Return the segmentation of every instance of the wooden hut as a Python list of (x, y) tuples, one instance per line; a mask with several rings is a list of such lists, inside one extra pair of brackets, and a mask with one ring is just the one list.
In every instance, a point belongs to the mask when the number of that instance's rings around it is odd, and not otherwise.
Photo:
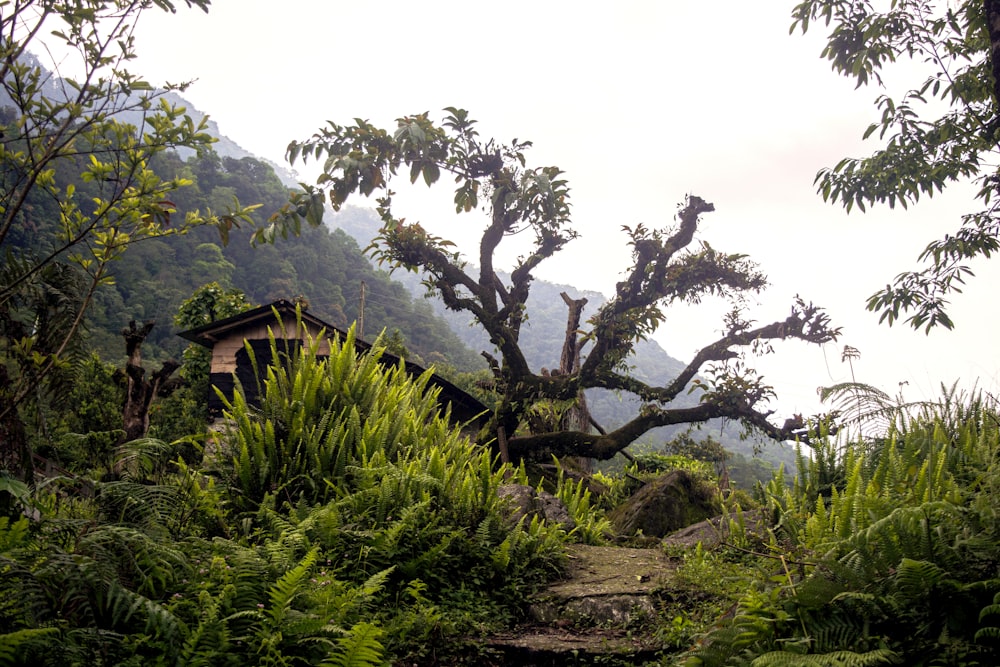
[[(295, 304), (286, 300), (280, 300), (242, 313), (179, 333), (183, 338), (211, 349), (210, 382), (231, 399), (237, 379), (249, 403), (254, 404), (258, 401), (258, 380), (255, 376), (247, 346), (252, 350), (259, 369), (264, 370), (271, 361), (269, 331), (273, 333), (279, 350), (302, 344), (306, 333), (315, 340), (325, 329), (325, 337), (319, 341), (319, 355), (329, 355), (329, 340), (337, 336), (346, 341), (346, 332), (305, 311), (300, 313), (304, 332), (298, 329)], [(457, 423), (481, 422), (487, 409), (480, 401), (435, 373), (430, 379), (431, 384), (440, 388), (439, 398), (443, 406), (450, 404), (452, 420)], [(223, 402), (213, 391), (208, 398), (209, 412), (214, 418), (222, 414)], [(407, 371), (411, 376), (419, 376), (427, 370), (417, 364), (403, 360)], [(399, 357), (383, 352), (381, 360), (385, 366), (396, 366), (400, 361)], [(359, 352), (368, 352), (373, 345), (356, 338), (355, 345)]]

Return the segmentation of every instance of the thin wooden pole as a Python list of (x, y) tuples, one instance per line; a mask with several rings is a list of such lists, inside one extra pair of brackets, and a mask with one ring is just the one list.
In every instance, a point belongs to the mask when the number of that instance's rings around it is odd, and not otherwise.
[(363, 339), (364, 333), (364, 316), (365, 308), (366, 286), (365, 282), (361, 280), (360, 287), (360, 301), (357, 334), (358, 339)]

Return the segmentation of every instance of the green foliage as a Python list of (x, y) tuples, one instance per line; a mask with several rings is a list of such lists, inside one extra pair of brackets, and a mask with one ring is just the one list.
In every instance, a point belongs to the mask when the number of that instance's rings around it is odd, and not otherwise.
[[(18, 2), (5, 7), (0, 23), (5, 38), (0, 47), (3, 102), (0, 191), (0, 253), (4, 258), (0, 279), (0, 359), (5, 365), (0, 391), (0, 423), (16, 422), (18, 406), (37, 398), (37, 392), (71, 359), (88, 311), (99, 287), (113, 283), (113, 266), (137, 243), (180, 234), (197, 227), (213, 225), (224, 234), (248, 218), (249, 209), (238, 205), (229, 213), (190, 213), (177, 220), (172, 195), (191, 182), (181, 177), (164, 179), (149, 166), (154, 157), (174, 148), (202, 149), (211, 143), (204, 120), (197, 124), (180, 108), (167, 103), (164, 94), (126, 69), (136, 56), (132, 22), (152, 9), (174, 11), (173, 1), (123, 3), (104, 0), (85, 0), (75, 3)], [(79, 72), (78, 78), (54, 79), (32, 53), (47, 54), (64, 50), (68, 55), (58, 66)], [(185, 0), (187, 5), (207, 8), (210, 0)], [(18, 455), (27, 460), (26, 449)]]
[(708, 436), (699, 440), (694, 438), (693, 434), (689, 431), (680, 434), (666, 443), (663, 448), (666, 453), (684, 456), (690, 459), (714, 463), (724, 461), (730, 456), (713, 436)]
[(995, 645), (1000, 643), (1000, 627), (994, 624), (1000, 624), (1000, 592), (994, 596), (992, 603), (982, 608), (980, 611), (978, 620), (981, 626), (974, 637), (975, 641), (990, 645)]
[[(406, 654), (440, 634), (455, 634), (475, 624), (494, 625), (512, 617), (527, 591), (558, 567), (566, 534), (538, 521), (511, 527), (497, 491), (509, 473), (524, 482), (524, 472), (495, 467), (490, 451), (476, 447), (449, 425), (424, 377), (413, 379), (399, 366), (386, 368), (379, 361), (379, 348), (359, 356), (350, 330), (346, 339), (330, 341), (329, 355), (319, 358), (319, 341), (307, 340), (301, 349), (283, 356), (272, 339), (275, 362), (267, 371), (260, 408), (249, 407), (239, 392), (226, 409), (233, 427), (222, 436), (222, 458), (216, 463), (229, 483), (229, 507), (241, 514), (244, 531), (263, 540), (267, 550), (284, 554), (318, 548), (330, 562), (343, 563), (345, 574), (358, 588), (335, 604), (339, 608), (375, 594), (384, 586), (384, 595), (398, 601), (384, 622), (393, 630), (386, 649)], [(578, 508), (585, 513), (588, 497), (577, 488)], [(463, 572), (461, 584), (456, 585), (455, 572)]]
[(655, 476), (673, 470), (685, 470), (697, 478), (715, 481), (715, 475), (714, 468), (711, 463), (682, 454), (645, 453), (634, 456), (635, 461), (630, 467), (635, 473)]
[[(13, 664), (292, 665), (380, 665), (400, 657), (416, 661), (460, 647), (463, 637), (501, 626), (522, 615), (521, 604), (533, 587), (559, 570), (566, 533), (537, 520), (513, 526), (496, 490), (508, 479), (524, 483), (524, 471), (498, 466), (489, 450), (477, 448), (450, 426), (424, 376), (413, 380), (400, 366), (382, 367), (378, 352), (358, 356), (351, 331), (345, 341), (333, 341), (328, 351), (309, 339), (301, 350), (281, 355), (272, 339), (275, 364), (267, 370), (261, 407), (250, 407), (239, 392), (230, 405), (231, 429), (216, 435), (214, 469), (199, 471), (179, 458), (187, 443), (147, 438), (113, 449), (101, 430), (81, 435), (78, 447), (100, 453), (101, 461), (90, 473), (113, 470), (116, 481), (54, 480), (33, 488), (7, 476), (0, 477), (4, 508), (0, 530), (0, 658)], [(106, 367), (93, 361), (94, 376)]]
[[(227, 289), (214, 280), (198, 287), (191, 296), (180, 305), (173, 319), (175, 325), (185, 330), (199, 327), (245, 312), (253, 307), (241, 290), (234, 288)], [(207, 348), (191, 343), (183, 352), (183, 365), (180, 372), (187, 382), (202, 396), (207, 394), (210, 371), (211, 353)], [(212, 247), (221, 253), (216, 246)]]
[[(570, 535), (583, 544), (596, 545), (606, 544), (606, 539), (613, 533), (610, 521), (605, 516), (604, 511), (595, 504), (591, 504), (591, 494), (587, 480), (582, 478), (575, 481), (566, 475), (560, 465), (554, 495), (565, 505), (574, 521), (575, 527), (570, 531)], [(540, 482), (539, 491), (542, 491)]]
[(319, 359), (321, 339), (308, 341), (302, 350), (290, 356), (281, 354), (272, 335), (271, 340), (272, 358), (288, 360), (267, 368), (262, 402), (259, 408), (250, 407), (238, 391), (232, 402), (227, 402), (227, 415), (234, 423), (229, 459), (222, 462), (240, 496), (235, 501), (240, 509), (253, 510), (270, 494), (280, 503), (323, 502), (337, 497), (339, 489), (353, 476), (363, 480), (367, 470), (393, 463), (408, 450), (425, 441), (453, 447), (459, 436), (451, 430), (444, 415), (438, 415), (436, 392), (427, 388), (429, 373), (411, 382), (402, 365), (387, 370), (379, 363), (379, 353), (358, 355), (352, 328), (344, 342), (332, 341), (329, 358)]
[(383, 648), (379, 640), (382, 633), (378, 627), (369, 623), (359, 623), (351, 628), (347, 636), (338, 639), (338, 650), (321, 663), (321, 667), (378, 667), (383, 664), (382, 655)]
[(121, 409), (124, 399), (122, 387), (115, 379), (115, 369), (112, 365), (103, 363), (96, 354), (91, 354), (83, 363), (76, 368), (72, 388), (65, 396), (61, 405), (52, 406), (62, 411), (66, 419), (65, 426), (70, 432), (84, 434), (121, 428)]
[(325, 660), (370, 660), (382, 650), (370, 623), (360, 621), (383, 586), (387, 572), (354, 586), (320, 568), (318, 548), (302, 552), (294, 545), (272, 544), (265, 548), (250, 548), (217, 538), (211, 542), (189, 537), (174, 541), (170, 536), (190, 534), (190, 523), (181, 519), (192, 510), (184, 489), (118, 482), (99, 487), (94, 520), (45, 519), (33, 530), (25, 518), (15, 522), (0, 518), (0, 568), (4, 572), (0, 610), (0, 654), (14, 664), (62, 665), (70, 662), (124, 664), (143, 656), (155, 664), (319, 664)]
[(149, 413), (150, 422), (149, 437), (168, 442), (184, 443), (184, 447), (180, 455), (188, 462), (200, 459), (202, 442), (205, 438), (205, 429), (208, 422), (208, 413), (206, 399), (208, 383), (206, 379), (204, 383), (186, 385), (174, 390), (167, 396), (158, 399), (150, 406)]
[(751, 667), (872, 667), (884, 665), (894, 665), (899, 664), (896, 654), (886, 649), (876, 649), (863, 653), (858, 653), (851, 651), (835, 651), (821, 655), (804, 655), (800, 653), (788, 652), (773, 652), (762, 655), (751, 662)]
[(770, 548), (781, 566), (770, 598), (743, 602), (733, 617), (686, 664), (907, 664), (992, 664), (998, 659), (992, 605), (1000, 588), (996, 567), (1000, 552), (995, 498), (998, 488), (997, 453), (1000, 449), (997, 414), (976, 398), (957, 405), (949, 393), (934, 410), (926, 410), (888, 433), (876, 448), (821, 440), (810, 459), (802, 458), (799, 477), (788, 487), (780, 476), (766, 488), (768, 509), (775, 521)]
[(759, 598), (762, 573), (756, 563), (740, 557), (732, 558), (733, 552), (703, 549), (700, 543), (696, 547), (667, 551), (680, 562), (668, 586), (662, 593), (661, 617), (669, 621), (658, 628), (657, 635), (667, 646), (682, 650), (702, 642), (704, 633), (719, 629), (718, 618), (730, 615), (741, 601), (748, 603)]
[[(999, 149), (997, 129), (996, 66), (989, 52), (1000, 36), (992, 4), (968, 0), (952, 3), (933, 3), (922, 0), (905, 0), (887, 5), (855, 0), (804, 0), (794, 7), (792, 31), (800, 27), (804, 33), (817, 21), (831, 27), (823, 54), (837, 73), (855, 80), (858, 86), (883, 83), (882, 74), (891, 70), (926, 78), (905, 83), (909, 88), (903, 95), (880, 94), (875, 101), (880, 117), (863, 132), (866, 139), (877, 134), (882, 146), (867, 158), (847, 158), (817, 174), (816, 185), (824, 200), (842, 203), (848, 211), (876, 204), (910, 206), (956, 182), (975, 181), (982, 210), (964, 215), (958, 229), (929, 244), (918, 259), (925, 267), (903, 273), (868, 300), (868, 310), (881, 312), (881, 321), (892, 323), (909, 313), (905, 320), (916, 329), (955, 326), (947, 313), (948, 296), (959, 291), (972, 272), (965, 262), (980, 256), (989, 257), (1000, 249), (1000, 224), (994, 203), (997, 182), (996, 159)], [(904, 69), (899, 60), (919, 60), (924, 66)]]

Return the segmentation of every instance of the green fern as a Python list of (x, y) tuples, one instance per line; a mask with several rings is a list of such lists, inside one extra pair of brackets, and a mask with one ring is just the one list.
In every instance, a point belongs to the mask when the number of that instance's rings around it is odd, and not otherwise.
[(298, 565), (288, 571), (277, 580), (268, 593), (270, 603), (267, 612), (274, 627), (279, 627), (283, 623), (289, 613), (296, 598), (303, 593), (303, 583), (318, 558), (318, 549), (312, 549), (305, 556)]
[(4, 516), (0, 516), (0, 554), (10, 551), (16, 548), (24, 546), (28, 541), (30, 523), (26, 517), (21, 517), (17, 520), (13, 521), (8, 517)]
[[(338, 495), (352, 469), (379, 467), (423, 443), (457, 439), (437, 403), (438, 390), (429, 388), (430, 372), (418, 378), (410, 378), (402, 365), (386, 369), (380, 362), (379, 348), (359, 356), (351, 329), (345, 341), (330, 341), (330, 357), (319, 359), (319, 339), (308, 339), (305, 346), (285, 361), (267, 368), (260, 409), (249, 408), (240, 391), (225, 406), (235, 428), (229, 433), (231, 458), (222, 462), (239, 494), (235, 497), (240, 508), (253, 509), (269, 493), (282, 502), (324, 502)], [(278, 343), (271, 337), (272, 356), (279, 359)]]
[(786, 557), (813, 564), (800, 566), (796, 582), (786, 570), (775, 601), (755, 609), (741, 605), (733, 620), (713, 633), (706, 644), (694, 652), (690, 664), (824, 664), (1000, 664), (1000, 636), (994, 614), (1000, 603), (995, 567), (1000, 557), (997, 498), (1000, 493), (1000, 420), (975, 397), (963, 404), (949, 391), (941, 402), (898, 416), (883, 437), (865, 442), (813, 441), (813, 457), (799, 456), (799, 475), (791, 486), (773, 482), (765, 487), (765, 499), (776, 524), (771, 546)]
[(870, 436), (884, 434), (892, 429), (913, 412), (931, 407), (935, 404), (926, 401), (904, 402), (900, 397), (894, 398), (879, 388), (864, 383), (847, 382), (819, 388), (819, 397), (821, 402), (829, 402), (839, 415), (838, 421), (844, 424), (855, 426), (862, 435)]
[(220, 617), (221, 607), (224, 601), (216, 598), (206, 591), (202, 591), (198, 598), (198, 606), (200, 613), (197, 623), (184, 640), (177, 657), (177, 664), (194, 667), (215, 665), (231, 651), (229, 620)]
[(59, 635), (59, 629), (52, 627), (23, 629), (0, 634), (0, 666), (26, 664), (19, 657), (22, 648), (30, 644), (41, 644), (50, 641)]
[(884, 665), (896, 665), (901, 664), (898, 655), (887, 649), (876, 649), (862, 653), (857, 653), (850, 651), (836, 651), (824, 654), (803, 654), (788, 652), (771, 652), (763, 655), (752, 661), (751, 667), (876, 667)]
[(583, 544), (596, 545), (604, 545), (612, 532), (611, 523), (606, 517), (604, 511), (591, 505), (591, 493), (584, 479), (574, 481), (566, 476), (559, 465), (556, 489), (554, 494), (566, 507), (573, 519), (575, 525), (570, 531), (569, 536)]
[[(979, 614), (979, 623), (981, 627), (978, 629), (974, 637), (975, 641), (984, 644), (991, 643), (995, 645), (1000, 645), (1000, 592), (993, 597), (992, 603), (982, 608)], [(991, 619), (992, 624), (988, 625), (984, 623), (987, 619)]]
[(323, 667), (380, 667), (383, 663), (383, 653), (384, 649), (380, 641), (382, 631), (375, 625), (368, 623), (360, 623), (353, 626), (346, 636), (337, 640), (337, 649), (319, 664)]

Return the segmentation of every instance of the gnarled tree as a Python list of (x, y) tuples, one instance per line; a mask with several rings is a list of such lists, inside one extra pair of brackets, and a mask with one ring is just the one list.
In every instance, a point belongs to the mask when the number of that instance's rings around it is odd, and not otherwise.
[(148, 379), (142, 363), (141, 346), (156, 323), (151, 320), (146, 322), (139, 328), (133, 319), (121, 332), (126, 344), (126, 367), (122, 374), (125, 387), (125, 402), (123, 408), (123, 434), (119, 440), (119, 444), (145, 437), (149, 430), (150, 423), (149, 412), (153, 399), (159, 395), (165, 395), (178, 386), (180, 382), (172, 381), (169, 377), (181, 366), (176, 361), (170, 360), (163, 362), (160, 369), (152, 373)]
[[(481, 139), (466, 111), (452, 108), (439, 126), (423, 114), (401, 118), (393, 134), (360, 120), (349, 126), (330, 124), (308, 141), (289, 145), (289, 160), (324, 159), (324, 168), (315, 187), (306, 186), (259, 236), (266, 239), (304, 217), (314, 221), (326, 191), (333, 207), (338, 210), (352, 193), (378, 196), (378, 207), (384, 226), (371, 247), (374, 256), (392, 266), (423, 271), (429, 288), (439, 294), (449, 308), (470, 312), (489, 335), (496, 352), (487, 355), (496, 377), (501, 399), (481, 437), (505, 442), (511, 458), (542, 460), (568, 455), (608, 459), (653, 427), (729, 417), (778, 440), (793, 437), (794, 424), (778, 428), (763, 408), (773, 392), (743, 360), (743, 351), (767, 352), (774, 339), (792, 338), (820, 344), (837, 338), (823, 310), (798, 300), (786, 319), (754, 328), (736, 305), (743, 294), (762, 290), (767, 280), (745, 255), (722, 253), (694, 239), (700, 216), (714, 210), (713, 204), (691, 195), (676, 213), (677, 224), (665, 229), (628, 228), (634, 263), (614, 295), (578, 332), (570, 331), (570, 357), (580, 353), (580, 363), (568, 363), (555, 374), (530, 368), (518, 341), (534, 270), (577, 236), (570, 219), (569, 189), (558, 167), (527, 168), (525, 154), (531, 143), (515, 141), (507, 145)], [(627, 371), (635, 343), (652, 333), (664, 319), (664, 307), (676, 302), (696, 303), (709, 294), (734, 300), (724, 335), (701, 350), (679, 376), (657, 384), (643, 382)], [(390, 184), (405, 169), (412, 184), (421, 178), (430, 187), (446, 172), (457, 182), (454, 199), (457, 214), (482, 209), (489, 219), (480, 241), (475, 266), (464, 261), (452, 244), (395, 215)], [(562, 428), (558, 419), (547, 433), (526, 428), (532, 407), (541, 402), (571, 401), (590, 387), (631, 393), (642, 400), (641, 414), (617, 430), (596, 433)], [(496, 250), (505, 239), (519, 233), (533, 238), (531, 251), (520, 258), (505, 281), (495, 264)], [(702, 389), (700, 404), (693, 407), (671, 407), (670, 403), (689, 387)]]

